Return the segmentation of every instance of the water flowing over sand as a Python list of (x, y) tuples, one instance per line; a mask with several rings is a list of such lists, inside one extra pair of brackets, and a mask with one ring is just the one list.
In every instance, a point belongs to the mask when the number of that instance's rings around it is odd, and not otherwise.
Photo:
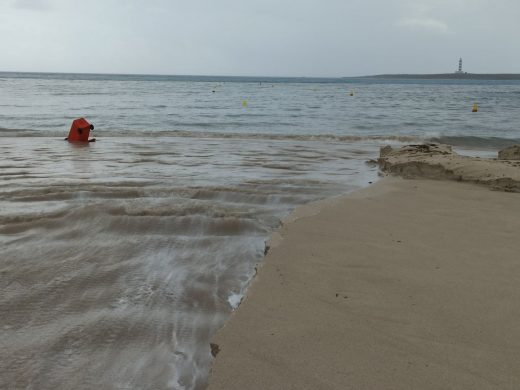
[(1, 160), (0, 209), (1, 278), (0, 318), (2, 355), (0, 388), (171, 388), (200, 389), (205, 387), (210, 363), (210, 339), (236, 306), (264, 253), (265, 241), (284, 215), (297, 205), (352, 190), (376, 178), (375, 168), (365, 165), (365, 160), (376, 153), (376, 143), (347, 143), (324, 141), (240, 140), (175, 137), (136, 138), (106, 138), (85, 146), (73, 145), (56, 138), (3, 138)]
[[(211, 360), (209, 341), (237, 305), (264, 255), (266, 239), (294, 207), (318, 199), (339, 195), (366, 185), (377, 178), (377, 168), (364, 162), (377, 157), (381, 144), (416, 143), (432, 139), (465, 148), (484, 149), (496, 156), (496, 149), (519, 141), (520, 81), (392, 81), (361, 79), (292, 79), (0, 73), (0, 351), (0, 388), (55, 389), (204, 389)], [(63, 142), (72, 119), (83, 116), (93, 122), (98, 142), (82, 146)], [(474, 101), (479, 103), (479, 114), (470, 113)]]

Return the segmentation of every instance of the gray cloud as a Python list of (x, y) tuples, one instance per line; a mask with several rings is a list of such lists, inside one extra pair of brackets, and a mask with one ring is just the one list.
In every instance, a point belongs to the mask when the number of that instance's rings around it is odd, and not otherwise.
[[(520, 56), (517, 40), (520, 35), (520, 2), (513, 0), (303, 0), (297, 2), (286, 0), (150, 0), (146, 1), (136, 0), (13, 0), (0, 6), (0, 50), (2, 54), (1, 70), (138, 73), (253, 75), (334, 76), (408, 72), (452, 72), (459, 57), (463, 56), (467, 72), (520, 72)], [(48, 11), (27, 13), (27, 9)]]
[(50, 2), (50, 0), (15, 0), (11, 3), (13, 7), (18, 9), (39, 10), (37, 11), (49, 10), (52, 8)]
[(446, 23), (432, 18), (424, 17), (422, 18), (405, 18), (401, 19), (398, 23), (399, 26), (408, 27), (412, 29), (427, 30), (438, 33), (445, 34), (450, 33), (450, 30)]

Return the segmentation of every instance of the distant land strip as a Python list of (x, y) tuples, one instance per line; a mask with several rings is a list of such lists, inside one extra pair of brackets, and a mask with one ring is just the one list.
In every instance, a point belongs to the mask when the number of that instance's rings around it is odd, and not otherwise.
[(441, 74), (387, 74), (367, 76), (362, 76), (358, 78), (393, 79), (451, 79), (474, 80), (520, 80), (520, 74), (487, 74), (465, 73), (443, 73)]

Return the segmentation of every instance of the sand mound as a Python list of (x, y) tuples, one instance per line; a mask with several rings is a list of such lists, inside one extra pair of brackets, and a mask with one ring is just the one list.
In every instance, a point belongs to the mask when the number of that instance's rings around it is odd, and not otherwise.
[(507, 148), (500, 151), (499, 151), (498, 155), (498, 159), (503, 160), (520, 160), (520, 145), (514, 145), (512, 146)]
[(520, 161), (489, 159), (474, 157), (462, 156), (453, 151), (449, 145), (433, 144), (422, 144), (418, 145), (409, 145), (396, 149), (389, 146), (382, 147), (380, 152), (379, 165), (383, 172), (408, 178), (419, 178), (453, 180), (488, 185), (494, 189), (511, 192), (520, 192)]

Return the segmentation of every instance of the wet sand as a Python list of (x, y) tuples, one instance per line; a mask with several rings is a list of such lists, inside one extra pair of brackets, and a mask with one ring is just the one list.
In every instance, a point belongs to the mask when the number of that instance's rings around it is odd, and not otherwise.
[(286, 222), (252, 284), (243, 303), (213, 341), (221, 348), (214, 362), (209, 389), (520, 389), (520, 239), (520, 194), (494, 191), (488, 187), (450, 181), (408, 180), (388, 177), (369, 187), (346, 197), (301, 207)]

